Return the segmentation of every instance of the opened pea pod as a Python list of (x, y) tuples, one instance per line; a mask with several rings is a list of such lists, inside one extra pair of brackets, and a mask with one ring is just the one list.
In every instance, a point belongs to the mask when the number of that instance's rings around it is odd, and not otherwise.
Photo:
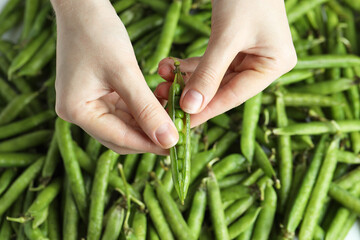
[(191, 164), (190, 160), (191, 156), (190, 143), (190, 115), (181, 110), (180, 105), (180, 97), (185, 85), (182, 74), (180, 70), (180, 63), (176, 60), (174, 60), (174, 64), (175, 68), (174, 72), (175, 74), (174, 80), (169, 90), (168, 107), (168, 112), (170, 117), (174, 123), (178, 131), (179, 135), (179, 139), (176, 145), (170, 148), (170, 152), (172, 175), (175, 188), (177, 192), (182, 203), (183, 203), (186, 197), (188, 189), (190, 182), (190, 168)]

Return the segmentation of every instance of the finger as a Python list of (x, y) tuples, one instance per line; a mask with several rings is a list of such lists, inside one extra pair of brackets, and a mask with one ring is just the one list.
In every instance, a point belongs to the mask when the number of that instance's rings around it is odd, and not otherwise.
[[(122, 97), (133, 117), (142, 129), (152, 141), (163, 148), (167, 149), (175, 145), (178, 139), (178, 133), (174, 125), (169, 116), (154, 95), (147, 85), (141, 72), (137, 64), (133, 63), (132, 67), (127, 66), (119, 70), (117, 75), (111, 82), (113, 89)], [(129, 79), (131, 83), (129, 86)]]
[(114, 114), (109, 112), (106, 104), (100, 101), (94, 101), (92, 102), (88, 102), (82, 110), (82, 114), (73, 122), (78, 125), (87, 131), (90, 135), (94, 136), (98, 139), (114, 144), (121, 148), (127, 148), (136, 150), (149, 151), (154, 151), (154, 149), (162, 149), (150, 139), (142, 130), (140, 131), (125, 122), (119, 117)]
[(237, 54), (230, 45), (220, 39), (210, 39), (208, 47), (199, 64), (190, 78), (183, 91), (180, 103), (181, 108), (186, 112), (193, 114), (202, 111), (214, 96), (217, 91), (226, 71)]
[(159, 155), (168, 155), (168, 150), (163, 149), (159, 148), (158, 149), (154, 149), (151, 151), (137, 150), (127, 148), (123, 147), (120, 147), (109, 142), (103, 141), (98, 141), (100, 142), (105, 146), (120, 154), (137, 154), (149, 152)]
[[(160, 61), (158, 69), (158, 74), (167, 81), (168, 81), (172, 82), (174, 78), (174, 68), (175, 70), (174, 64), (174, 60), (171, 58), (166, 58), (161, 61)], [(177, 59), (180, 63), (180, 65), (181, 71), (186, 73), (186, 75), (191, 75), (192, 73), (196, 68), (199, 63), (201, 58), (199, 57), (192, 57), (194, 58), (182, 59)]]
[(210, 119), (235, 107), (240, 105), (248, 99), (254, 96), (264, 89), (274, 80), (279, 76), (279, 74), (273, 73), (264, 73), (252, 70), (247, 70), (238, 74), (219, 90), (211, 101), (207, 106), (201, 113), (197, 114), (191, 116), (191, 125), (196, 126)]
[(155, 90), (154, 94), (159, 98), (164, 99), (168, 99), (169, 90), (171, 86), (172, 83), (168, 82), (164, 82), (164, 83), (159, 84)]

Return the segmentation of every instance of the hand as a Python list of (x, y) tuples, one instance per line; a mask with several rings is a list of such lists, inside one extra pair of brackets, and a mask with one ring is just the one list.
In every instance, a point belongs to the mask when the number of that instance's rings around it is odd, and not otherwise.
[[(187, 83), (183, 91), (180, 101), (180, 105), (183, 110), (191, 114), (191, 125), (196, 126), (211, 118), (237, 106), (266, 88), (271, 82), (294, 67), (297, 60), (285, 12), (284, 2), (279, 0), (262, 1), (258, 0), (251, 1), (243, 0), (213, 0), (212, 25), (212, 31), (206, 52), (202, 57), (180, 60), (181, 71), (186, 73)], [(165, 59), (159, 63), (158, 73), (168, 82), (160, 83), (155, 92), (158, 98), (167, 99), (170, 85), (173, 78), (173, 60)]]
[(176, 143), (178, 138), (177, 130), (163, 107), (148, 87), (138, 65), (129, 39), (125, 28), (108, 0), (101, 1), (97, 0), (88, 0), (84, 1), (74, 0), (62, 1), (52, 0), (56, 12), (58, 28), (57, 54), (56, 97), (56, 111), (60, 117), (81, 127), (92, 136), (108, 147), (121, 154), (129, 153), (150, 152), (161, 154), (167, 154), (167, 149)]

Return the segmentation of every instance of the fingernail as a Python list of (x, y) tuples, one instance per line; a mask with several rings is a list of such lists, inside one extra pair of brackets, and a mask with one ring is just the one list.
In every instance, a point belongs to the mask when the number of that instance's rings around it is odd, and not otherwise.
[(185, 95), (182, 103), (182, 107), (184, 111), (188, 113), (193, 114), (198, 112), (202, 104), (203, 100), (203, 95), (197, 91), (195, 90), (189, 90)]
[(173, 146), (177, 143), (178, 138), (176, 129), (173, 127), (168, 123), (165, 123), (162, 125), (156, 130), (155, 135), (157, 139), (158, 142), (165, 148), (169, 148)]

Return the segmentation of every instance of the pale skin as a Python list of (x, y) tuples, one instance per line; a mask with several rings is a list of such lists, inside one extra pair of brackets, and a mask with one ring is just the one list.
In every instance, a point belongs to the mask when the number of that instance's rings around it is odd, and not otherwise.
[[(169, 58), (162, 60), (159, 64), (158, 72), (167, 82), (161, 83), (153, 94), (147, 86), (142, 73), (137, 63), (132, 46), (125, 28), (108, 0), (52, 0), (57, 20), (58, 39), (57, 44), (56, 111), (60, 117), (81, 127), (88, 133), (106, 146), (121, 154), (148, 152), (159, 154), (167, 154), (167, 149), (176, 144), (178, 137), (177, 131), (162, 104), (166, 100), (173, 76), (173, 60)], [(203, 57), (184, 59), (180, 59), (182, 72), (186, 72), (186, 85), (180, 101), (181, 109), (191, 114), (191, 125), (196, 126), (211, 118), (237, 106), (261, 91), (277, 78), (293, 68), (297, 60), (285, 12), (284, 2), (280, 0), (255, 1), (239, 0), (213, 0), (212, 25), (212, 32), (207, 50)]]

